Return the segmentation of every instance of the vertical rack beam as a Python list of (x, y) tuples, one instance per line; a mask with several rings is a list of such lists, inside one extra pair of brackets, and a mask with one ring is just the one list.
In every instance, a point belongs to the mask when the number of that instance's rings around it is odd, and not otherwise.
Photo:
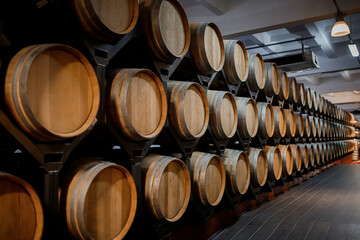
[(49, 171), (44, 174), (44, 203), (43, 201), (44, 207), (45, 216), (44, 227), (44, 235), (45, 239), (54, 239), (54, 233), (58, 232), (59, 218), (59, 201), (58, 197), (59, 181), (59, 171)]

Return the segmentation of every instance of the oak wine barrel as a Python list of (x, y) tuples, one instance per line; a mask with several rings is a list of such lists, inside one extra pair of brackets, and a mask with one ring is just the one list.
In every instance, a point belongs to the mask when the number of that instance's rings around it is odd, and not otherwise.
[(265, 63), (265, 84), (264, 91), (266, 95), (267, 96), (272, 97), (270, 96), (278, 95), (280, 90), (280, 82), (279, 71), (276, 64), (274, 63)]
[(301, 150), (299, 145), (291, 144), (290, 147), (292, 152), (293, 160), (293, 170), (299, 172), (301, 171), (302, 165), (302, 159)]
[(225, 59), (224, 49), (224, 45), (222, 37), (220, 32), (217, 26), (213, 23), (190, 23), (191, 40), (190, 47), (190, 53), (193, 60), (197, 69), (201, 74), (208, 75), (219, 71), (223, 68)]
[(226, 173), (226, 179), (228, 187), (234, 195), (242, 194), (242, 195), (246, 193), (249, 187), (251, 174), (250, 173), (250, 164), (248, 156), (246, 152), (230, 149), (225, 149), (224, 156), (223, 160)]
[(186, 54), (190, 45), (190, 29), (186, 14), (178, 1), (162, 0), (158, 1), (150, 0), (142, 0), (139, 6), (140, 12), (140, 16), (139, 20), (141, 25), (141, 29), (144, 35), (145, 40), (155, 57), (164, 62), (170, 62)]
[(326, 137), (327, 136), (326, 133), (326, 123), (324, 119), (323, 118), (319, 118), (320, 122), (321, 129), (321, 133), (322, 137)]
[(309, 166), (309, 160), (310, 162), (309, 154), (309, 150), (306, 144), (298, 144), (299, 148), (300, 148), (301, 156), (301, 161), (302, 165), (301, 163), (303, 169), (307, 169)]
[(193, 152), (193, 153), (190, 159), (190, 171), (192, 182), (192, 191), (195, 197), (205, 206), (215, 206), (219, 204), (223, 196), (225, 188), (226, 175), (224, 165), (222, 159), (217, 155), (212, 154), (208, 153), (198, 152)]
[(311, 137), (311, 124), (309, 116), (306, 114), (302, 114), (303, 119), (304, 123), (304, 137)]
[(243, 43), (239, 40), (224, 40), (225, 52), (225, 61), (223, 69), (228, 80), (230, 84), (238, 84), (242, 82), (245, 82), (248, 76), (249, 72), (249, 68), (248, 55), (245, 47)]
[(281, 138), (285, 136), (286, 132), (286, 119), (285, 112), (283, 108), (278, 106), (273, 106), (274, 118), (275, 125), (274, 128), (274, 135), (272, 135), (276, 138)]
[(321, 95), (319, 94), (317, 94), (317, 98), (318, 110), (319, 113), (323, 113), (323, 99)]
[(289, 145), (278, 145), (279, 150), (280, 148), (282, 163), (282, 176), (284, 176), (291, 175), (293, 171), (293, 167), (294, 165), (293, 161), (294, 161), (291, 149)]
[(8, 108), (13, 117), (23, 130), (35, 138), (42, 141), (53, 141), (76, 136), (84, 132), (90, 127), (94, 120), (98, 110), (100, 98), (99, 87), (95, 72), (89, 61), (80, 52), (73, 48), (66, 45), (58, 44), (42, 44), (27, 47), (22, 49), (11, 59), (6, 73), (5, 82), (5, 101)]
[(258, 127), (259, 125), (258, 132), (259, 136), (263, 138), (272, 137), (274, 133), (274, 128), (275, 124), (274, 119), (274, 113), (271, 104), (259, 102), (257, 103), (258, 115)]
[(331, 116), (332, 114), (331, 104), (330, 101), (329, 102), (326, 98), (325, 100), (326, 108), (326, 116)]
[(60, 210), (64, 215), (68, 231), (77, 239), (120, 239), (124, 237), (130, 228), (134, 219), (137, 205), (137, 195), (135, 183), (130, 173), (123, 167), (109, 162), (97, 161), (94, 159), (82, 159), (74, 163), (74, 164), (64, 177), (60, 195), (61, 201)]
[(294, 137), (296, 132), (296, 121), (295, 116), (293, 110), (285, 109), (286, 123), (286, 132), (285, 136), (288, 138)]
[(313, 107), (312, 95), (311, 90), (310, 88), (306, 88), (306, 102), (305, 107), (308, 109), (312, 109)]
[(209, 109), (207, 97), (203, 88), (198, 83), (192, 82), (168, 81), (167, 86), (168, 110), (168, 119), (170, 124), (181, 138), (185, 140), (199, 138), (204, 135), (209, 123)]
[(314, 117), (316, 125), (317, 136), (320, 137), (322, 137), (322, 128), (320, 119), (318, 117)]
[(324, 160), (325, 164), (328, 164), (330, 160), (330, 154), (329, 150), (330, 151), (328, 147), (327, 143), (323, 142), (322, 144), (322, 148), (324, 153)]
[(210, 118), (209, 123), (211, 131), (217, 139), (224, 139), (231, 138), (235, 133), (237, 128), (238, 122), (238, 117), (237, 106), (235, 100), (233, 96), (230, 92), (209, 90), (207, 92), (207, 97), (209, 106), (210, 114)]
[(0, 204), (1, 208), (0, 213), (0, 239), (16, 240), (17, 239), (29, 239), (40, 240), (42, 236), (44, 221), (44, 216), (40, 199), (35, 190), (28, 183), (21, 179), (8, 173), (0, 172)]
[(279, 71), (280, 81), (280, 90), (278, 96), (280, 100), (287, 100), (289, 96), (290, 90), (289, 82), (288, 78), (287, 73), (283, 71)]
[(298, 105), (302, 106), (303, 107), (307, 106), (306, 105), (306, 91), (305, 87), (303, 83), (298, 83), (298, 88), (299, 92), (298, 99)]
[(265, 183), (267, 179), (268, 171), (268, 163), (265, 151), (261, 149), (253, 148), (249, 147), (251, 148), (248, 148), (248, 155), (250, 163), (251, 178), (251, 182), (254, 187), (259, 187), (264, 186)]
[(329, 159), (329, 162), (332, 162), (334, 160), (334, 156), (332, 144), (329, 142), (327, 142), (327, 149), (329, 153), (328, 155)]
[(247, 139), (255, 137), (258, 131), (258, 111), (256, 103), (253, 99), (249, 98), (239, 97), (235, 97), (236, 105), (237, 103), (238, 119), (238, 130), (239, 134), (242, 138)]
[(320, 165), (321, 161), (321, 156), (319, 146), (317, 143), (312, 143), (311, 145), (313, 146), (314, 150), (315, 163), (316, 165)]
[(139, 12), (138, 0), (115, 0), (101, 1), (85, 0), (81, 1), (75, 0), (70, 0), (70, 2), (75, 11), (77, 17), (85, 31), (92, 35), (92, 36), (101, 40), (110, 40), (118, 38), (131, 31), (137, 23)]
[(151, 154), (144, 158), (141, 164), (142, 174), (142, 180), (144, 188), (143, 193), (146, 206), (152, 216), (161, 221), (174, 222), (180, 219), (186, 210), (190, 198), (191, 186), (191, 182), (188, 169), (182, 160), (172, 157), (155, 154)]
[(294, 113), (296, 121), (296, 131), (295, 136), (298, 137), (303, 137), (304, 135), (305, 128), (304, 124), (304, 120), (301, 113)]
[(316, 163), (315, 160), (316, 162), (315, 155), (315, 150), (313, 145), (311, 144), (307, 144), (309, 155), (309, 167), (314, 167)]
[(324, 165), (326, 161), (325, 150), (323, 146), (324, 146), (323, 143), (317, 143), (318, 149), (319, 149), (320, 157), (320, 162), (323, 166)]
[(289, 82), (289, 95), (288, 102), (294, 104), (298, 103), (299, 96), (299, 92), (298, 85), (296, 79), (297, 78), (291, 77), (288, 78)]
[(311, 137), (318, 137), (317, 132), (317, 128), (316, 121), (315, 117), (311, 116), (309, 116), (311, 128)]
[(265, 88), (265, 65), (262, 57), (259, 53), (255, 53), (249, 52), (248, 55), (249, 68), (249, 72), (247, 80), (249, 87), (251, 91), (257, 91)]
[(311, 90), (312, 104), (313, 110), (317, 111), (318, 109), (318, 101), (317, 94), (315, 90)]
[(266, 154), (268, 165), (268, 179), (271, 181), (279, 180), (281, 178), (282, 172), (282, 164), (281, 153), (279, 148), (274, 146), (265, 146), (265, 150), (264, 148)]
[(322, 97), (323, 111), (323, 115), (326, 116), (327, 116), (328, 113), (327, 110), (328, 112), (327, 107), (327, 100), (323, 97)]
[(160, 80), (152, 71), (145, 69), (122, 69), (117, 72), (113, 78), (108, 99), (109, 113), (114, 123), (121, 131), (126, 138), (136, 141), (144, 140), (153, 138), (157, 136), (164, 126), (167, 115), (167, 103), (165, 91)]

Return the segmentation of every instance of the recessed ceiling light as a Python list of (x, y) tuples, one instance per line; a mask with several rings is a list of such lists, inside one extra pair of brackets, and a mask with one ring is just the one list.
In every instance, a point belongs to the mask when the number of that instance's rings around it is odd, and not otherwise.
[(348, 45), (350, 51), (353, 57), (357, 57), (359, 56), (359, 52), (356, 44), (351, 41), (350, 42)]

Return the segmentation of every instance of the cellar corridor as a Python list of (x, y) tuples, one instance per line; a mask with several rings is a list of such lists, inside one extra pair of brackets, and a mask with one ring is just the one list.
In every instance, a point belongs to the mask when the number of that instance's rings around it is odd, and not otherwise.
[(266, 202), (256, 209), (246, 212), (241, 215), (229, 226), (220, 230), (211, 237), (210, 240), (249, 239), (317, 239), (360, 239), (360, 165), (356, 164), (352, 164), (351, 155), (348, 156), (338, 161), (335, 165), (324, 172), (293, 188), (287, 192), (276, 197), (274, 200)]

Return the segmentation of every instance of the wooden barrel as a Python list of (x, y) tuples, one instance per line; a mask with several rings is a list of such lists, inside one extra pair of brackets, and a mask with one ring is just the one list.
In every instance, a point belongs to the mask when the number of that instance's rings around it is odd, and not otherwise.
[(329, 101), (325, 99), (327, 112), (326, 111), (326, 116), (331, 116), (333, 114), (332, 111), (331, 105), (330, 101)]
[(298, 105), (302, 106), (303, 107), (307, 106), (306, 105), (306, 91), (305, 87), (303, 83), (298, 83), (298, 88), (299, 92), (298, 99)]
[(318, 105), (317, 94), (315, 90), (311, 90), (312, 104), (313, 102), (312, 107), (313, 105), (313, 110), (316, 111), (318, 110)]
[(121, 37), (123, 35), (131, 31), (136, 25), (139, 13), (138, 0), (122, 0), (102, 1), (82, 0), (84, 1), (71, 0), (70, 2), (73, 7), (78, 18), (84, 30), (96, 38), (103, 40), (110, 40)]
[(336, 119), (339, 120), (340, 120), (340, 111), (341, 111), (340, 107), (336, 106)]
[(190, 35), (189, 24), (185, 13), (180, 3), (176, 1), (164, 0), (157, 1), (149, 0), (142, 0), (139, 7), (140, 11), (140, 16), (139, 20), (141, 25), (141, 29), (145, 37), (146, 42), (154, 55), (161, 61), (170, 62), (186, 54), (190, 45)]
[(225, 62), (223, 68), (228, 81), (232, 84), (238, 84), (242, 82), (245, 82), (248, 76), (249, 70), (248, 54), (244, 45), (240, 40), (224, 40), (225, 52)]
[(295, 114), (296, 126), (296, 131), (295, 136), (298, 137), (302, 137), (304, 136), (305, 128), (304, 124), (304, 120), (301, 113), (295, 113), (294, 116)]
[(262, 56), (258, 53), (248, 53), (249, 68), (249, 72), (247, 80), (249, 86), (251, 91), (257, 91), (265, 88), (265, 65)]
[(301, 163), (303, 169), (307, 169), (309, 166), (309, 160), (310, 162), (309, 155), (309, 150), (307, 146), (307, 144), (298, 144), (298, 145), (300, 149), (301, 155), (301, 161), (302, 165)]
[(192, 182), (192, 191), (195, 197), (205, 206), (215, 206), (219, 204), (224, 194), (226, 177), (225, 171), (222, 159), (219, 156), (212, 154), (200, 152), (194, 152), (191, 157), (190, 162), (190, 170)]
[(330, 129), (329, 127), (330, 131), (330, 137), (333, 138), (335, 137), (335, 126), (333, 121), (332, 123), (331, 119), (329, 123), (330, 123)]
[(338, 107), (334, 105), (334, 118), (337, 120), (339, 120), (339, 107)]
[(317, 134), (317, 127), (315, 117), (311, 116), (309, 116), (311, 127), (311, 137), (315, 137), (319, 136)]
[(278, 95), (280, 90), (280, 81), (279, 72), (276, 64), (274, 63), (265, 63), (265, 84), (264, 91), (266, 95), (267, 96), (272, 97), (270, 96)]
[(329, 115), (333, 118), (335, 118), (336, 113), (335, 110), (335, 105), (330, 102), (329, 101), (331, 110), (331, 115)]
[(160, 80), (152, 71), (145, 69), (122, 69), (116, 73), (113, 79), (108, 99), (109, 107), (109, 113), (115, 125), (119, 128), (126, 138), (136, 141), (139, 141), (153, 138), (157, 136), (163, 128), (167, 114), (167, 103), (165, 91)]
[(320, 119), (318, 117), (314, 117), (316, 125), (317, 136), (320, 137), (322, 137), (322, 128)]
[(296, 132), (296, 121), (295, 116), (293, 110), (285, 109), (286, 125), (286, 132), (285, 136), (288, 138), (294, 137)]
[(29, 239), (40, 240), (42, 236), (44, 221), (44, 217), (41, 202), (35, 190), (25, 181), (15, 176), (0, 171), (0, 204), (1, 208), (0, 213), (0, 219), (1, 223), (0, 230), (0, 239)]
[(76, 136), (87, 130), (93, 122), (96, 116), (98, 110), (100, 97), (99, 94), (99, 87), (95, 72), (87, 59), (78, 51), (68, 46), (59, 44), (43, 44), (41, 45), (35, 45), (24, 48), (20, 51), (11, 59), (6, 73), (5, 82), (5, 100), (10, 112), (15, 120), (22, 128), (26, 132), (37, 139), (43, 141), (50, 141), (59, 140)]
[(303, 119), (304, 123), (304, 137), (311, 137), (311, 124), (309, 116), (306, 114), (302, 114)]
[(281, 178), (282, 172), (282, 162), (280, 149), (278, 147), (270, 146), (265, 146), (265, 150), (264, 148), (266, 154), (268, 165), (268, 179), (271, 181), (279, 180)]
[(323, 166), (324, 165), (326, 161), (325, 150), (323, 146), (323, 143), (317, 143), (318, 149), (319, 149), (320, 157), (320, 162)]
[(246, 193), (248, 189), (250, 182), (250, 164), (249, 159), (246, 152), (230, 149), (225, 149), (224, 156), (223, 160), (226, 173), (226, 180), (228, 188), (234, 195), (242, 194), (242, 195)]
[(276, 138), (281, 138), (285, 136), (286, 132), (286, 119), (285, 112), (283, 108), (278, 106), (273, 106), (274, 118), (275, 125), (274, 128), (274, 135), (272, 135)]
[(259, 187), (264, 186), (265, 183), (267, 179), (268, 171), (268, 163), (265, 151), (261, 149), (253, 148), (249, 147), (251, 148), (248, 148), (248, 155), (250, 163), (251, 178), (251, 182), (254, 187)]
[(141, 164), (142, 174), (142, 181), (144, 185), (143, 196), (148, 210), (152, 216), (159, 220), (163, 221), (174, 222), (181, 218), (187, 208), (190, 197), (191, 187), (191, 182), (189, 172), (184, 162), (176, 158), (154, 154), (151, 154), (144, 158)]
[(263, 138), (272, 137), (274, 133), (274, 128), (275, 124), (274, 119), (274, 113), (271, 104), (259, 102), (257, 103), (258, 115), (258, 127), (259, 125), (258, 132), (259, 136)]
[(329, 153), (330, 149), (328, 148), (328, 144), (325, 142), (322, 143), (322, 147), (324, 154), (324, 160), (325, 164), (328, 164), (330, 161), (330, 151)]
[(120, 239), (124, 237), (128, 231), (134, 219), (137, 205), (137, 196), (135, 183), (130, 173), (124, 167), (108, 162), (100, 162), (93, 159), (83, 159), (75, 163), (68, 173), (62, 177), (65, 179), (61, 189), (61, 205), (60, 209), (65, 218), (67, 227), (72, 236), (77, 239)]
[(323, 101), (322, 103), (323, 99), (320, 94), (317, 94), (317, 98), (318, 110), (319, 113), (323, 113)]
[(309, 155), (309, 167), (314, 167), (315, 165), (315, 150), (313, 145), (311, 144), (307, 144)]
[(209, 110), (208, 101), (204, 90), (199, 84), (192, 82), (168, 81), (167, 86), (168, 110), (168, 121), (182, 139), (187, 140), (199, 138), (205, 134), (209, 121)]
[(327, 116), (328, 112), (327, 114), (327, 103), (325, 98), (324, 97), (320, 97), (322, 98), (322, 102), (323, 108), (322, 106), (323, 110), (323, 115), (326, 116)]
[(297, 78), (291, 77), (288, 78), (289, 82), (289, 95), (288, 102), (292, 104), (294, 104), (298, 103), (299, 96), (299, 92), (298, 85), (296, 79)]
[(329, 137), (329, 125), (328, 120), (323, 119), (323, 123), (325, 135), (323, 136), (328, 137)]
[(293, 170), (299, 172), (301, 172), (300, 171), (302, 167), (302, 161), (301, 150), (299, 145), (291, 144), (290, 147), (292, 153), (293, 159)]
[(254, 138), (258, 131), (258, 111), (256, 103), (253, 99), (249, 98), (238, 97), (234, 97), (237, 105), (238, 117), (238, 131), (240, 136), (245, 139)]
[(319, 119), (321, 128), (322, 136), (322, 137), (326, 137), (326, 124), (324, 119), (320, 118)]
[(327, 142), (327, 149), (329, 153), (328, 155), (329, 159), (329, 162), (332, 162), (334, 159), (333, 148), (331, 143), (329, 142)]
[(235, 100), (233, 96), (230, 92), (207, 90), (207, 97), (209, 106), (210, 114), (210, 118), (209, 122), (211, 131), (216, 138), (220, 139), (224, 139), (231, 138), (235, 133), (237, 128), (238, 122), (238, 117), (237, 106)]
[(306, 102), (305, 106), (307, 109), (311, 109), (313, 108), (313, 104), (312, 99), (311, 90), (310, 88), (306, 88), (306, 100), (305, 104)]
[(312, 143), (311, 145), (313, 146), (314, 150), (315, 163), (316, 165), (320, 165), (321, 161), (321, 156), (319, 147), (317, 143)]
[(223, 68), (225, 59), (224, 49), (224, 45), (222, 37), (220, 32), (217, 26), (213, 23), (190, 23), (191, 40), (190, 49), (190, 53), (194, 61), (195, 65), (197, 69), (201, 74), (208, 75), (219, 71)]
[(289, 82), (288, 78), (287, 73), (283, 71), (279, 71), (280, 81), (280, 90), (278, 96), (280, 100), (287, 100), (289, 96), (290, 90)]
[(278, 145), (279, 148), (281, 153), (282, 165), (282, 176), (286, 176), (292, 174), (293, 170), (294, 163), (292, 162), (294, 161), (290, 145)]

